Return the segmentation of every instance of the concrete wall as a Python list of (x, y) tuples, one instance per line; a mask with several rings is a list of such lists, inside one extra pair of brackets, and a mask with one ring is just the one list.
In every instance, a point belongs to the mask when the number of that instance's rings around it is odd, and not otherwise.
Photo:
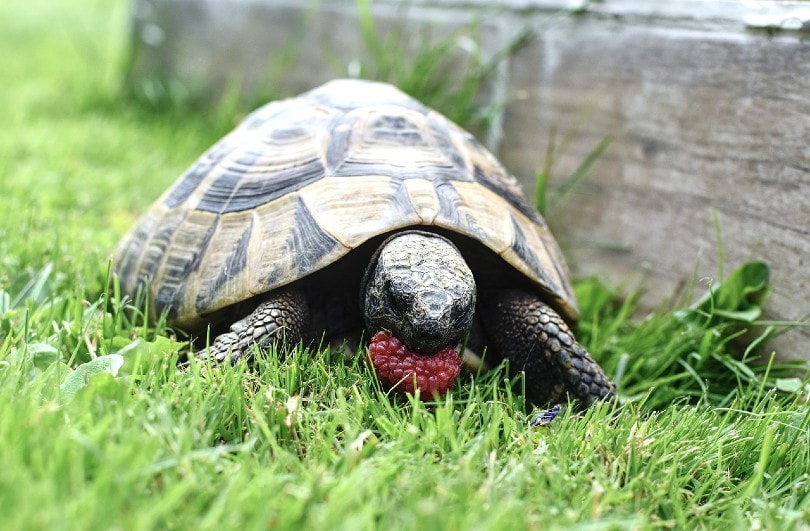
[[(527, 26), (538, 30), (540, 36), (501, 66), (486, 96), (509, 104), (484, 139), (533, 194), (534, 174), (543, 163), (552, 129), (558, 140), (569, 133), (571, 141), (565, 153), (557, 151), (556, 179), (569, 175), (608, 134), (614, 141), (594, 165), (588, 181), (551, 212), (552, 222), (578, 274), (595, 274), (632, 287), (643, 282), (650, 305), (666, 300), (691, 280), (716, 276), (718, 251), (712, 217), (716, 214), (722, 231), (726, 272), (747, 259), (763, 259), (771, 265), (775, 287), (768, 310), (772, 319), (798, 320), (810, 315), (810, 14), (810, 2), (669, 1), (607, 1), (591, 4), (572, 1), (416, 1), (403, 10), (396, 2), (375, 2), (374, 9), (382, 24), (405, 19), (416, 28), (430, 23), (439, 33), (457, 28), (475, 16), (482, 21), (480, 45), (486, 55), (496, 53)], [(355, 1), (322, 0), (316, 9), (306, 2), (262, 0), (134, 0), (135, 79), (147, 79), (156, 73), (190, 87), (220, 87), (229, 79), (238, 79), (246, 92), (265, 90), (269, 78), (275, 91), (295, 93), (348, 72), (362, 55)], [(782, 357), (810, 358), (810, 329), (800, 327), (772, 343)], [(294, 47), (298, 54), (281, 75), (271, 69), (275, 58)]]

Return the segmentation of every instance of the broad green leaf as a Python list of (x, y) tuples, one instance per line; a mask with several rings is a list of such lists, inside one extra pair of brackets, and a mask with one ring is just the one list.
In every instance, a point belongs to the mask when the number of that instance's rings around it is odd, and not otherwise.
[(776, 388), (781, 391), (791, 393), (797, 392), (803, 387), (803, 382), (801, 378), (794, 377), (790, 378), (777, 378), (775, 384)]
[(80, 365), (64, 379), (60, 387), (60, 395), (62, 403), (69, 403), (81, 389), (87, 386), (93, 376), (100, 374), (109, 374), (113, 376), (117, 375), (124, 362), (123, 356), (116, 354), (98, 357), (89, 362)]
[(114, 352), (124, 359), (123, 372), (127, 374), (141, 374), (144, 370), (141, 368), (151, 366), (153, 362), (174, 356), (183, 349), (187, 347), (188, 343), (175, 341), (164, 336), (157, 336), (151, 341), (146, 341), (140, 338), (133, 341), (127, 340), (126, 342), (122, 341), (117, 338), (113, 341), (113, 348), (122, 345)]
[(716, 308), (712, 311), (714, 315), (725, 319), (746, 322), (753, 322), (761, 316), (762, 312), (762, 308), (758, 306), (753, 306), (743, 310), (733, 311), (725, 310), (721, 308)]
[(87, 385), (80, 389), (72, 401), (71, 405), (80, 409), (86, 407), (87, 401), (101, 399), (104, 403), (119, 402), (123, 393), (126, 393), (127, 387), (120, 382), (116, 377), (108, 373), (100, 373), (95, 375), (88, 381)]
[(768, 297), (770, 279), (768, 266), (764, 262), (752, 261), (743, 264), (722, 281), (712, 286), (705, 296), (700, 299), (692, 308), (693, 312), (705, 315), (750, 323), (760, 317), (763, 304)]
[(27, 346), (28, 354), (34, 366), (39, 370), (44, 370), (53, 363), (59, 360), (60, 355), (58, 349), (51, 345), (44, 343), (32, 343)]

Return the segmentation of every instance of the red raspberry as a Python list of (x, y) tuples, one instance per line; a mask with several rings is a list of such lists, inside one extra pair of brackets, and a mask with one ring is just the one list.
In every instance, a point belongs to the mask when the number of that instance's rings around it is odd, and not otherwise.
[(416, 388), (429, 395), (442, 395), (451, 388), (460, 371), (461, 360), (458, 352), (449, 346), (433, 355), (422, 355), (409, 351), (402, 342), (383, 330), (374, 335), (368, 348), (369, 356), (377, 374), (381, 381), (402, 391), (413, 394)]

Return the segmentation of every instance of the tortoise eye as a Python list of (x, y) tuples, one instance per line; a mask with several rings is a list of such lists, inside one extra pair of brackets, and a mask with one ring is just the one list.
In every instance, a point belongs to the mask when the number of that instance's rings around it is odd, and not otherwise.
[(387, 298), (388, 306), (396, 315), (402, 315), (405, 311), (405, 306), (400, 298), (395, 295), (391, 290), (387, 290), (385, 294)]
[(402, 294), (397, 292), (392, 283), (388, 282), (386, 285), (385, 292), (386, 304), (395, 315), (400, 316), (404, 314), (406, 310), (406, 301), (403, 299)]
[(453, 322), (452, 324), (453, 328), (462, 328), (466, 327), (467, 316), (466, 312), (464, 312), (459, 309), (454, 309), (452, 313)]

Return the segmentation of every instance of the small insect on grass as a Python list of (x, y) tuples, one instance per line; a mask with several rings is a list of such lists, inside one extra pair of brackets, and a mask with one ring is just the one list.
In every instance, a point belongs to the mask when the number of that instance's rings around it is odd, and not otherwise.
[(535, 416), (529, 423), (529, 427), (547, 426), (558, 416), (561, 409), (561, 405), (557, 404)]

